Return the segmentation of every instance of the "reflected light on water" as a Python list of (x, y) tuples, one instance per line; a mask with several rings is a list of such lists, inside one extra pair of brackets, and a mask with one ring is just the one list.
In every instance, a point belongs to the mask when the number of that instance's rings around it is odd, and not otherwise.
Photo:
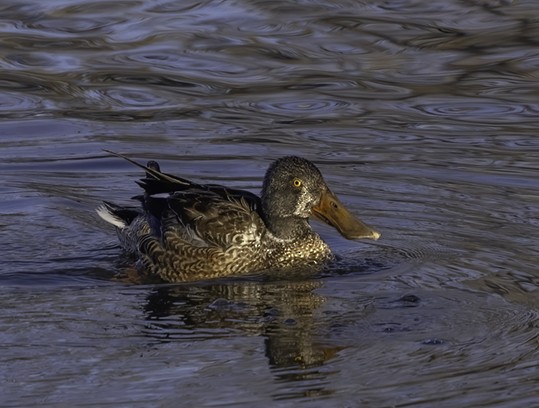
[[(190, 406), (268, 406), (304, 403), (310, 406), (531, 406), (536, 403), (538, 276), (537, 269), (539, 196), (538, 85), (536, 1), (530, 0), (284, 2), (238, 1), (4, 1), (0, 4), (0, 193), (2, 268), (0, 272), (0, 329), (3, 345), (0, 406), (176, 406), (179, 400)], [(204, 183), (218, 183), (258, 193), (266, 166), (277, 157), (294, 154), (314, 161), (346, 206), (383, 234), (377, 242), (347, 242), (328, 226), (312, 223), (336, 253), (338, 261), (309, 275), (261, 275), (185, 285), (133, 284), (121, 279), (134, 268), (118, 247), (114, 231), (96, 219), (94, 208), (104, 199), (126, 204), (140, 191), (134, 181), (142, 176), (135, 167), (107, 155), (105, 148), (142, 160), (158, 160), (165, 171)]]

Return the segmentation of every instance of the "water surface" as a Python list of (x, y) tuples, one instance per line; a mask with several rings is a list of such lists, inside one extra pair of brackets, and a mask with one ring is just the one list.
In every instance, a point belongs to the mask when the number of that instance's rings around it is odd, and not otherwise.
[[(3, 260), (0, 275), (1, 405), (7, 407), (56, 406), (381, 406), (484, 406), (527, 407), (537, 405), (538, 369), (538, 308), (539, 120), (539, 7), (534, 0), (265, 2), (261, 1), (6, 1), (0, 5), (0, 240)], [(139, 169), (106, 153), (105, 148), (142, 160), (157, 159), (165, 171), (203, 182), (217, 182), (258, 192), (265, 169), (274, 158), (293, 153), (316, 162), (331, 187), (352, 210), (383, 234), (377, 243), (346, 241), (328, 226), (312, 223), (339, 256), (339, 261), (317, 275), (260, 276), (178, 285), (130, 284), (118, 279), (131, 265), (122, 255), (113, 230), (93, 212), (102, 199), (127, 204), (138, 191)]]

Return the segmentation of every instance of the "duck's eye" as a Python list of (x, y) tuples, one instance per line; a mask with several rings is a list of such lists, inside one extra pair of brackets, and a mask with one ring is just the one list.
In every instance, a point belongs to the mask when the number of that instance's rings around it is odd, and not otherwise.
[(295, 178), (293, 181), (293, 186), (297, 188), (301, 187), (302, 185), (302, 181), (299, 179)]

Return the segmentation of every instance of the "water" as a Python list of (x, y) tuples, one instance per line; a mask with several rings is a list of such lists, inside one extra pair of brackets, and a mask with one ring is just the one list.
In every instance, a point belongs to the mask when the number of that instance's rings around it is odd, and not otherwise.
[[(5, 407), (82, 406), (374, 406), (422, 407), (487, 406), (520, 407), (538, 406), (538, 247), (539, 181), (538, 96), (539, 88), (539, 7), (534, 0), (265, 2), (261, 1), (199, 2), (173, 1), (3, 1), (0, 6), (0, 194), (2, 266), (0, 273), (1, 405)], [(341, 259), (316, 276), (260, 276), (181, 285), (130, 284), (118, 278), (128, 267), (111, 228), (99, 220), (93, 210), (103, 198), (125, 204), (137, 191), (138, 169), (102, 151), (107, 148), (143, 160), (158, 159), (164, 170), (203, 182), (217, 182), (258, 192), (265, 168), (276, 157), (294, 153), (315, 161), (340, 199), (383, 235), (378, 242), (347, 242), (329, 227), (314, 224)]]

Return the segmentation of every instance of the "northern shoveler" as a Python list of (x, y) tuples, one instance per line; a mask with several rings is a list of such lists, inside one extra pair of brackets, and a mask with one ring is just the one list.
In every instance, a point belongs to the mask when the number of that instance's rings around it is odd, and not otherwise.
[(377, 240), (381, 235), (352, 215), (330, 190), (316, 166), (308, 160), (294, 156), (280, 158), (271, 164), (264, 178), (261, 197), (249, 192), (213, 184), (197, 184), (185, 179), (162, 172), (156, 162), (152, 161), (145, 166), (120, 154), (108, 152), (125, 159), (146, 171), (146, 177), (136, 182), (144, 189), (144, 194), (134, 197), (142, 201), (142, 208), (122, 207), (105, 201), (97, 210), (100, 217), (115, 226), (124, 249), (138, 258), (138, 266), (168, 282), (192, 281), (246, 273), (275, 268), (279, 269), (319, 264), (331, 259), (332, 255), (328, 246), (310, 226), (308, 220), (313, 216), (334, 227), (347, 239), (369, 238)]

